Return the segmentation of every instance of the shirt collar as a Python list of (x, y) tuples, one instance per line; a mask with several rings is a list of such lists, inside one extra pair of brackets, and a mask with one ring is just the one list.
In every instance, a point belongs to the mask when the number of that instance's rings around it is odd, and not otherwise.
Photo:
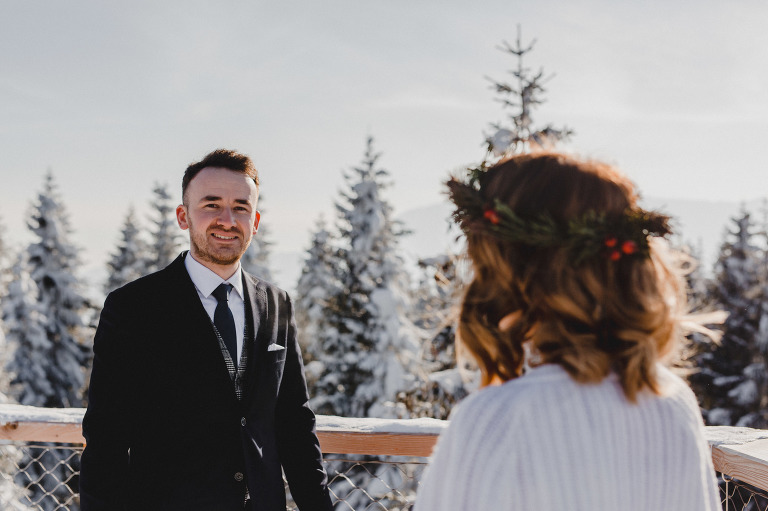
[(223, 283), (228, 283), (232, 285), (242, 299), (243, 298), (242, 269), (239, 263), (236, 271), (229, 279), (225, 280), (192, 257), (191, 253), (188, 253), (184, 260), (185, 266), (193, 283), (204, 297), (208, 298), (217, 287)]

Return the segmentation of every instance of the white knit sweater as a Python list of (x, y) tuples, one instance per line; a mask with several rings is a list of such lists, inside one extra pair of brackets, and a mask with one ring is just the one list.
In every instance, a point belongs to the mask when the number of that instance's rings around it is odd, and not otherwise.
[(546, 365), (530, 370), (522, 377), (497, 387), (488, 387), (466, 398), (454, 411), (448, 429), (441, 435), (417, 496), (415, 511), (500, 511), (504, 510), (635, 511), (719, 511), (721, 507), (709, 448), (703, 436), (703, 424), (695, 396), (683, 381), (662, 366), (658, 369), (664, 392), (660, 397), (647, 392), (640, 393), (637, 404), (627, 402), (615, 375), (609, 376), (601, 384), (585, 385), (575, 383), (559, 365)]

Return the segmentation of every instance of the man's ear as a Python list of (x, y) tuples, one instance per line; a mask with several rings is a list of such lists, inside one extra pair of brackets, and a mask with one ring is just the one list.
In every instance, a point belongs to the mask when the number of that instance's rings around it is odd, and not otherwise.
[(255, 211), (255, 219), (253, 227), (252, 234), (256, 234), (257, 232), (260, 221), (261, 216), (259, 211)]
[(189, 225), (187, 217), (187, 208), (182, 204), (177, 206), (176, 211), (176, 216), (179, 227), (183, 230), (189, 229)]

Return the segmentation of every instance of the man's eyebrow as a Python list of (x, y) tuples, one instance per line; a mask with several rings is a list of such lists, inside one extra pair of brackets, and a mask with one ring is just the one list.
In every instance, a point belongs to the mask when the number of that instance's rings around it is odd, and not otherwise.
[[(214, 195), (208, 195), (201, 198), (199, 202), (218, 202), (223, 200), (222, 197)], [(234, 202), (239, 204), (248, 205), (250, 206), (251, 204), (250, 200), (246, 198), (241, 198), (239, 199), (235, 199)]]

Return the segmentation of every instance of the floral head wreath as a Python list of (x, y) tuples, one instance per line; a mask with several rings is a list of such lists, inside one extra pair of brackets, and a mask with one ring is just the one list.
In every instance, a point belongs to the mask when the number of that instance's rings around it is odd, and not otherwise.
[(626, 257), (649, 258), (649, 236), (663, 237), (671, 233), (668, 216), (638, 208), (627, 209), (622, 215), (609, 217), (603, 213), (590, 211), (565, 223), (558, 222), (546, 213), (524, 217), (517, 214), (506, 204), (498, 199), (491, 201), (485, 199), (481, 190), (481, 177), (488, 171), (485, 166), (469, 169), (469, 180), (462, 181), (454, 177), (448, 182), (449, 196), (456, 207), (452, 215), (454, 220), (465, 233), (482, 233), (506, 242), (540, 249), (562, 247), (568, 251), (575, 266), (597, 256), (616, 262)]

